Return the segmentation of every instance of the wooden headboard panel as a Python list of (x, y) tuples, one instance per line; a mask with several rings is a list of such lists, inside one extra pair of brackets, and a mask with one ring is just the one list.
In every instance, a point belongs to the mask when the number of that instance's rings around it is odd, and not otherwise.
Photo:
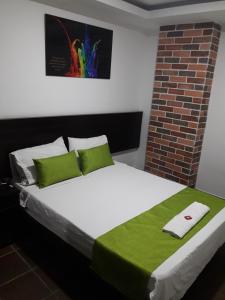
[(113, 113), (86, 115), (63, 116), (49, 117), (26, 118), (16, 119), (0, 119), (0, 178), (11, 176), (8, 155), (11, 152), (18, 149), (49, 143), (53, 141), (60, 136), (63, 136), (66, 144), (68, 146), (66, 137), (89, 137), (106, 134), (108, 138), (111, 151), (113, 153), (139, 147), (142, 116), (142, 112), (128, 112), (124, 113)]

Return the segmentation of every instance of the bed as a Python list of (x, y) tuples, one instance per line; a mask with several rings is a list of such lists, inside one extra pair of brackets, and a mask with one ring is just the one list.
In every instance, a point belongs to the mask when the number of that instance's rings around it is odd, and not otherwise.
[[(116, 226), (130, 219), (152, 207), (185, 188), (184, 186), (147, 173), (121, 163), (115, 163), (115, 165), (104, 168), (91, 173), (86, 176), (69, 180), (62, 183), (59, 183), (41, 190), (35, 185), (24, 187), (17, 185), (21, 191), (21, 203), (29, 214), (40, 223), (59, 236), (91, 260), (92, 258), (92, 250), (95, 239)], [(149, 280), (148, 289), (149, 299), (180, 299), (218, 249), (225, 241), (224, 235), (225, 227), (225, 208), (206, 226), (173, 255), (168, 259), (158, 268), (154, 272)]]
[[(87, 175), (68, 180), (40, 189), (35, 185), (25, 187), (20, 184), (15, 185), (20, 191), (20, 201), (27, 213), (91, 260), (95, 239), (117, 226), (129, 220), (163, 201), (173, 195), (185, 189), (185, 186), (136, 169), (125, 164), (115, 162), (115, 164), (95, 171)], [(149, 278), (147, 288), (147, 298), (154, 300), (180, 299), (225, 240), (224, 234), (225, 226), (225, 209), (222, 209), (211, 221), (155, 270)]]

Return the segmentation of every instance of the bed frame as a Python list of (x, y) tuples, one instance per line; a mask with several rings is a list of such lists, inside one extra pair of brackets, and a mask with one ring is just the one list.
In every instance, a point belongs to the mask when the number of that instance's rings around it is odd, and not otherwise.
[(66, 146), (68, 147), (67, 137), (90, 137), (105, 134), (107, 135), (109, 142), (110, 149), (112, 153), (138, 148), (139, 147), (142, 118), (142, 112), (127, 112), (123, 113), (112, 113), (83, 115), (62, 116), (46, 117), (26, 118), (14, 119), (0, 119), (0, 139), (1, 143), (0, 150), (0, 179), (12, 176), (9, 164), (8, 154), (15, 150), (34, 146), (52, 142), (53, 141), (60, 136), (63, 136)]

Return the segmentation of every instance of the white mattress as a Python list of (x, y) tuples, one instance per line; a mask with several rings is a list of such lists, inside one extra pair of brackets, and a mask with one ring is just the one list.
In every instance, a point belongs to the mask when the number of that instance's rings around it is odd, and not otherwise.
[[(117, 163), (113, 166), (110, 166), (96, 171), (84, 176), (62, 182), (40, 190), (36, 185), (25, 187), (17, 185), (21, 190), (21, 204), (26, 207), (27, 212), (39, 222), (55, 233), (78, 250), (91, 259), (92, 255), (92, 249), (95, 239), (111, 229), (145, 211), (185, 188), (185, 186), (176, 183), (133, 168), (121, 163)], [(149, 280), (148, 291), (149, 289), (149, 299), (159, 300), (176, 299), (180, 299), (216, 251), (225, 241), (224, 231), (225, 229), (225, 208), (216, 216), (210, 222), (182, 247), (155, 270)]]

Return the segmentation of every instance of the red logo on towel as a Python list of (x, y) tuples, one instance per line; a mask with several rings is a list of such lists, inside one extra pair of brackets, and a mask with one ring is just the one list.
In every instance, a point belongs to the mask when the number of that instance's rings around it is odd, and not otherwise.
[(192, 218), (189, 214), (188, 216), (184, 216), (185, 219), (187, 220), (191, 220)]

